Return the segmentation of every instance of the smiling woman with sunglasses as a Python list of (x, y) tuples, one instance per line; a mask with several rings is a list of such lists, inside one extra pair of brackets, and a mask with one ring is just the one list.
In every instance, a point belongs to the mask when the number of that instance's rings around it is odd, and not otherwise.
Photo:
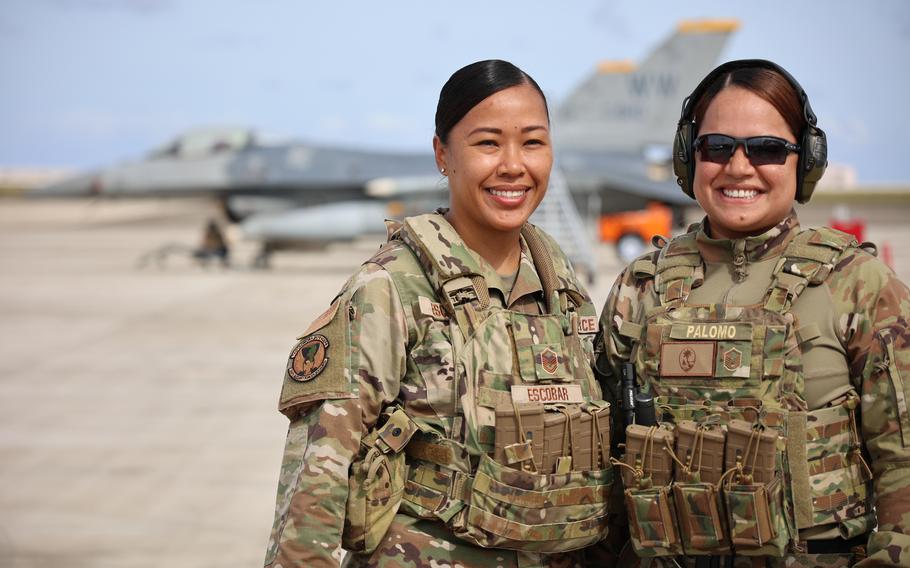
[(683, 191), (700, 203), (705, 220), (636, 261), (617, 278), (602, 315), (597, 366), (604, 386), (629, 423), (620, 455), (629, 532), (628, 557), (652, 557), (650, 566), (910, 566), (910, 291), (875, 255), (875, 248), (829, 228), (801, 229), (792, 203), (807, 202), (826, 165), (826, 138), (799, 83), (778, 65), (761, 59), (728, 62), (711, 72), (685, 101), (674, 145), (674, 170)]

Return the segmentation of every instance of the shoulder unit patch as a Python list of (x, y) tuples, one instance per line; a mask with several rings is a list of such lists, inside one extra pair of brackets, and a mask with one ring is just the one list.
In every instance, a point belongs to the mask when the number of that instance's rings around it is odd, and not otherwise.
[(303, 338), (292, 351), (289, 357), (287, 368), (288, 376), (296, 381), (303, 382), (312, 380), (324, 370), (329, 360), (328, 353), (330, 343), (326, 336), (319, 334), (313, 334)]

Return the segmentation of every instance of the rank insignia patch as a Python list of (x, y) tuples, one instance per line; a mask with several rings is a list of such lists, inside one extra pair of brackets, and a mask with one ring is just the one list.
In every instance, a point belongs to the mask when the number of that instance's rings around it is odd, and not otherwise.
[(322, 334), (313, 334), (302, 339), (291, 353), (287, 367), (289, 377), (300, 382), (310, 381), (320, 374), (324, 369), (329, 359), (327, 355), (329, 347), (329, 340)]
[(732, 372), (739, 368), (742, 364), (742, 352), (735, 348), (732, 347), (723, 353), (723, 364), (726, 370)]
[(559, 363), (557, 353), (548, 347), (541, 352), (540, 356), (542, 369), (549, 374), (555, 374)]

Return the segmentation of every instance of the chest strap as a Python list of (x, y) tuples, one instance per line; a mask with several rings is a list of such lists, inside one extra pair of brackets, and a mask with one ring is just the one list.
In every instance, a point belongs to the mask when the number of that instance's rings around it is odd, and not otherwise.
[(852, 235), (824, 227), (817, 229), (807, 229), (797, 234), (788, 245), (772, 273), (772, 283), (766, 295), (765, 308), (776, 313), (785, 313), (790, 309), (793, 303), (808, 286), (813, 286), (823, 283), (834, 269), (838, 259), (847, 248), (859, 246), (856, 240)]
[[(470, 336), (490, 306), (489, 290), (482, 274), (481, 260), (461, 239), (455, 230), (438, 213), (407, 218), (404, 223), (396, 227), (392, 237), (401, 240), (412, 250), (431, 285), (437, 291), (440, 302), (449, 317), (456, 321), (464, 337)], [(546, 311), (550, 314), (565, 313), (568, 308), (568, 296), (565, 286), (559, 277), (550, 249), (535, 227), (526, 223), (520, 231), (529, 250), (544, 291)]]
[(693, 288), (701, 284), (704, 279), (704, 265), (698, 249), (694, 233), (687, 233), (670, 241), (660, 252), (657, 258), (655, 269), (655, 287), (658, 292), (661, 305), (685, 302)]
[(490, 305), (488, 288), (481, 273), (480, 262), (475, 253), (466, 246), (452, 227), (438, 214), (429, 214), (406, 219), (391, 238), (399, 239), (411, 249), (447, 315), (457, 323), (464, 337), (469, 337)]
[(558, 279), (550, 251), (534, 227), (525, 223), (521, 230), (521, 234), (524, 238), (530, 252), (545, 294), (545, 301), (548, 314), (565, 313), (568, 307), (566, 294), (560, 294), (560, 290), (564, 288)]

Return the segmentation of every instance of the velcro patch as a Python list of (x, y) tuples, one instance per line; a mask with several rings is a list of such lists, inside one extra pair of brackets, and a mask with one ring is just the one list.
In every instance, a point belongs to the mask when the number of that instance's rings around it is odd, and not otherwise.
[(593, 334), (597, 332), (598, 323), (596, 316), (579, 316), (577, 319), (577, 333), (582, 334)]
[(292, 349), (283, 374), (283, 381), (278, 409), (291, 418), (296, 416), (295, 408), (310, 402), (323, 400), (355, 398), (357, 394), (353, 386), (349, 369), (350, 359), (350, 344), (349, 339), (350, 327), (347, 304), (340, 300), (332, 311), (334, 315), (329, 322), (321, 326), (317, 333), (305, 334)]
[(330, 346), (329, 341), (323, 334), (313, 334), (302, 339), (290, 354), (287, 367), (288, 376), (296, 381), (305, 382), (312, 380), (324, 370), (329, 360), (328, 351)]
[(716, 344), (712, 342), (677, 342), (675, 343), (665, 343), (661, 346), (660, 377), (714, 377), (715, 354)]
[(722, 355), (722, 360), (725, 369), (730, 372), (734, 371), (742, 365), (743, 357), (742, 351), (734, 347), (729, 347)]
[(432, 302), (429, 298), (422, 296), (418, 297), (418, 310), (420, 314), (441, 321), (447, 320), (448, 318), (441, 304), (436, 302)]
[(326, 310), (311, 323), (301, 336), (298, 337), (298, 340), (326, 326), (333, 318), (338, 308), (340, 301), (336, 299)]
[(527, 403), (531, 402), (546, 403), (566, 403), (575, 404), (584, 402), (581, 386), (576, 384), (570, 384), (566, 385), (511, 385), (512, 400), (516, 403)]
[(704, 323), (702, 324), (695, 323), (691, 324), (675, 324), (671, 327), (670, 339), (707, 340), (750, 340), (752, 333), (752, 324), (746, 323)]
[(540, 352), (540, 364), (546, 373), (553, 375), (557, 371), (559, 364), (559, 359), (557, 353), (551, 348), (547, 347)]
[(571, 380), (570, 371), (567, 365), (568, 361), (562, 353), (562, 347), (558, 344), (537, 344), (532, 346), (532, 351), (534, 359), (536, 376), (538, 380)]
[(413, 438), (405, 448), (406, 453), (411, 457), (421, 460), (441, 465), (447, 466), (451, 465), (455, 458), (453, 450), (449, 447)]
[(532, 443), (529, 441), (525, 441), (505, 446), (506, 463), (510, 465), (533, 459)]

